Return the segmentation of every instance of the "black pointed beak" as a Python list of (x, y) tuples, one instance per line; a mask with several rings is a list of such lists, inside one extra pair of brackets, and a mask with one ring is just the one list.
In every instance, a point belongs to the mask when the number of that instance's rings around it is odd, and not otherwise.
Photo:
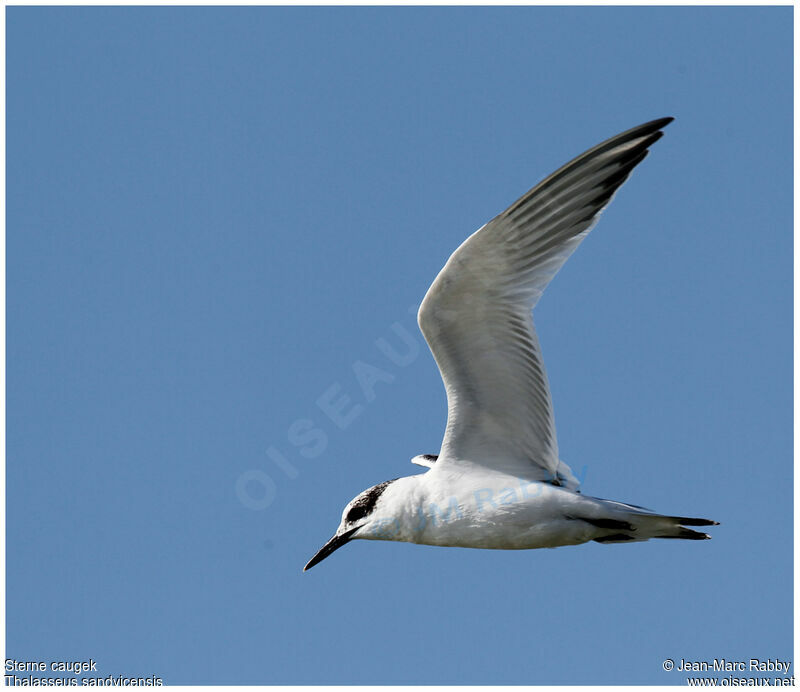
[(344, 545), (354, 538), (353, 534), (360, 528), (360, 526), (349, 530), (342, 534), (335, 535), (317, 552), (305, 566), (303, 571), (307, 571)]

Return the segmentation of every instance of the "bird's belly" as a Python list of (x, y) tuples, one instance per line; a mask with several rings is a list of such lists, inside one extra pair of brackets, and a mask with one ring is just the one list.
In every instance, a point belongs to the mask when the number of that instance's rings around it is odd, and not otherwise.
[(575, 545), (590, 541), (596, 533), (592, 527), (577, 521), (564, 519), (544, 522), (526, 526), (507, 523), (500, 525), (491, 523), (455, 522), (446, 526), (433, 527), (421, 533), (414, 542), (428, 545), (493, 549), (518, 550)]
[(582, 501), (581, 496), (545, 483), (524, 482), (495, 488), (488, 487), (467, 491), (446, 497), (433, 498), (420, 509), (417, 530), (405, 539), (413, 542), (431, 545), (496, 549), (527, 549), (580, 544), (592, 539), (597, 533), (592, 526), (571, 516), (571, 506)]

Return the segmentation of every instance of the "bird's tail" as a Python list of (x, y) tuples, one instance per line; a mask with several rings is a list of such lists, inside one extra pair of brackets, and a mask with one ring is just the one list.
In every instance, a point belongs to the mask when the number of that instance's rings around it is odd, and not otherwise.
[(660, 515), (640, 507), (612, 501), (603, 501), (604, 504), (611, 506), (616, 510), (614, 519), (602, 519), (591, 522), (598, 528), (605, 529), (603, 534), (593, 539), (599, 543), (612, 543), (648, 540), (652, 538), (686, 539), (691, 540), (706, 540), (712, 537), (706, 533), (685, 528), (690, 525), (696, 527), (718, 525), (716, 521), (700, 518)]

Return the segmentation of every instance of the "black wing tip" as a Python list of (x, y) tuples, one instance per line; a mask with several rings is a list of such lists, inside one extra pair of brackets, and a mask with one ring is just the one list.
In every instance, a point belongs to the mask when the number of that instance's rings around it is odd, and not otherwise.
[(649, 121), (634, 127), (615, 136), (607, 140), (594, 148), (598, 153), (628, 141), (639, 138), (644, 137), (647, 139), (640, 146), (647, 148), (663, 136), (661, 130), (672, 122), (674, 118), (670, 116)]
[(638, 133), (638, 137), (650, 132), (656, 132), (666, 127), (676, 119), (671, 116), (651, 120), (628, 130), (632, 133)]
[(668, 125), (676, 119), (671, 116), (664, 117), (653, 120), (645, 125), (652, 125), (654, 129), (660, 129)]
[(680, 524), (687, 526), (714, 526), (719, 525), (719, 522), (702, 518), (686, 517), (675, 517), (674, 519)]
[[(637, 165), (646, 157), (648, 148), (664, 136), (661, 130), (673, 121), (674, 117), (668, 116), (646, 122), (616, 135), (596, 145), (570, 161), (539, 183), (507, 208), (501, 215), (513, 217), (526, 207), (536, 194), (548, 189), (552, 189), (562, 180), (584, 165), (601, 155), (634, 140), (641, 140), (616, 157), (614, 162), (626, 166), (627, 170), (616, 187), (622, 184), (633, 169)], [(599, 209), (586, 218), (592, 218)], [(610, 200), (610, 194), (606, 201)]]

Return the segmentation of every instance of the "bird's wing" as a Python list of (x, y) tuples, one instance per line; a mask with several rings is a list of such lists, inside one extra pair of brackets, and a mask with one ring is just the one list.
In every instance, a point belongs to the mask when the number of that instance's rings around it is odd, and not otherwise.
[(428, 468), (432, 468), (437, 460), (438, 455), (426, 454), (421, 455), (417, 455), (411, 459), (411, 463), (424, 467)]
[(547, 285), (589, 231), (601, 212), (637, 164), (645, 158), (649, 146), (658, 140), (671, 118), (662, 118), (630, 129), (592, 148), (556, 171), (467, 239), (450, 258), (429, 289), (419, 310), (418, 322), (440, 370), (448, 397), (448, 420), (437, 469), (467, 461), (530, 479), (553, 480), (563, 476), (572, 487), (577, 483), (564, 463), (559, 461), (555, 425), (548, 382), (531, 313)]

